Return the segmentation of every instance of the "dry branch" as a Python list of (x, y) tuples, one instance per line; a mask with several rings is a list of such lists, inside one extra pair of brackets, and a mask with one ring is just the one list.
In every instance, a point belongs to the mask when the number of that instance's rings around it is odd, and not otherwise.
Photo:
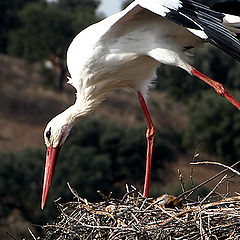
[(231, 171), (235, 174), (239, 176), (240, 176), (240, 173), (236, 170), (231, 167), (230, 167), (218, 162), (203, 161), (201, 162), (193, 162), (189, 164), (194, 165), (208, 164), (217, 165), (227, 169)]
[[(178, 196), (179, 198), (188, 194), (188, 197), (195, 191), (201, 187), (205, 185), (209, 182), (215, 179), (221, 175), (227, 172), (228, 171), (230, 170), (228, 168), (223, 170), (211, 177), (200, 184), (182, 193)], [(240, 163), (240, 161), (237, 161), (237, 162), (230, 166), (230, 168), (232, 168), (236, 166)]]

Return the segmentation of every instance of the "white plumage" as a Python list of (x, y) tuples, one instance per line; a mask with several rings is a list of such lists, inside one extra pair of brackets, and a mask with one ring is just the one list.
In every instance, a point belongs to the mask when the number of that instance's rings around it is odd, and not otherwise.
[(220, 48), (236, 59), (240, 61), (240, 48), (239, 35), (240, 17), (225, 15), (211, 10), (207, 7), (189, 0), (136, 0), (124, 10), (97, 23), (80, 32), (74, 39), (69, 47), (67, 54), (67, 64), (70, 75), (69, 82), (77, 91), (75, 104), (49, 122), (44, 133), (45, 142), (48, 149), (47, 153), (44, 182), (42, 204), (43, 209), (49, 189), (55, 164), (59, 151), (76, 120), (88, 114), (95, 109), (104, 98), (113, 90), (119, 88), (128, 88), (138, 93), (140, 102), (146, 118), (148, 127), (147, 138), (148, 143), (147, 162), (148, 167), (145, 184), (144, 195), (148, 197), (150, 179), (151, 159), (155, 131), (144, 100), (147, 95), (149, 87), (155, 76), (155, 72), (160, 63), (177, 66), (198, 77), (214, 87), (219, 94), (224, 96), (239, 108), (239, 103), (224, 89), (222, 85), (208, 78), (190, 66), (186, 53), (187, 49), (201, 45), (207, 41)]
[[(70, 45), (67, 55), (67, 65), (72, 79), (71, 82), (76, 89), (79, 95), (85, 95), (89, 97), (89, 93), (95, 95), (99, 96), (99, 92), (102, 94), (107, 94), (109, 88), (110, 92), (113, 88), (128, 87), (141, 90), (145, 96), (147, 82), (153, 79), (157, 66), (161, 63), (178, 66), (188, 70), (187, 58), (183, 51), (184, 46), (200, 44), (201, 40), (185, 28), (158, 16), (147, 10), (143, 10), (137, 3), (138, 1), (133, 3), (125, 10), (107, 18), (100, 22), (91, 26), (78, 34)], [(139, 1), (143, 3), (152, 1)], [(161, 1), (153, 1), (156, 4)]]

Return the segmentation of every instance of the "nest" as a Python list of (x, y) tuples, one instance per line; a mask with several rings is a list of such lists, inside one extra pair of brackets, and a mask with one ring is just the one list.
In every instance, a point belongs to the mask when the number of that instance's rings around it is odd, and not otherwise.
[[(133, 186), (127, 187), (127, 191), (122, 199), (116, 199), (104, 196), (104, 201), (97, 203), (93, 203), (81, 198), (71, 187), (70, 189), (74, 195), (75, 201), (62, 204), (56, 201), (60, 214), (56, 221), (43, 227), (45, 231), (45, 236), (44, 240), (54, 239), (58, 240), (63, 239), (87, 239), (91, 240), (100, 239), (119, 240), (166, 239), (207, 239), (211, 240), (220, 239), (240, 239), (240, 196), (216, 198), (214, 192), (219, 185), (226, 180), (227, 176), (226, 174), (211, 192), (200, 201), (196, 202), (186, 200), (185, 196), (190, 192), (191, 193), (201, 185), (201, 184), (193, 189), (186, 191), (178, 197), (174, 197), (166, 194), (156, 199), (146, 198)], [(218, 173), (215, 177), (220, 175), (225, 172), (231, 170), (229, 166), (226, 169)], [(214, 196), (215, 200), (210, 200)]]
[(174, 206), (174, 202), (171, 201), (172, 198), (181, 205), (182, 201), (169, 195), (164, 195), (156, 200), (144, 198), (140, 192), (135, 189), (125, 195), (122, 200), (112, 199), (97, 203), (91, 203), (86, 200), (78, 197), (76, 202), (71, 202), (64, 204), (57, 204), (61, 213), (57, 220), (54, 224), (44, 226), (46, 233), (45, 239), (112, 239), (130, 239), (128, 240), (144, 239), (237, 239), (240, 235), (240, 196), (225, 199), (218, 201), (205, 204), (187, 204), (182, 208), (178, 209), (177, 207), (169, 208), (167, 204)]

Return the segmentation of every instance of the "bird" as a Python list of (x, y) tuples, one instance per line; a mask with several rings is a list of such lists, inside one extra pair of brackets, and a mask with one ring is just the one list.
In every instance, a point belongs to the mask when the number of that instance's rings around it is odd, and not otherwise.
[(53, 176), (54, 169), (61, 149), (74, 124), (78, 121), (94, 111), (110, 92), (116, 89), (129, 89), (138, 97), (147, 125), (146, 139), (147, 143), (146, 168), (143, 193), (144, 198), (149, 196), (152, 156), (156, 130), (147, 106), (148, 90), (153, 84), (157, 68), (161, 64), (171, 65), (186, 70), (190, 75), (194, 75), (214, 88), (217, 93), (227, 99), (240, 110), (240, 103), (227, 91), (223, 85), (200, 72), (190, 65), (188, 49), (195, 47), (203, 47), (207, 42), (224, 51), (234, 59), (240, 62), (240, 17), (215, 11), (206, 6), (191, 0), (135, 0), (123, 10), (88, 27), (75, 36), (68, 48), (66, 58), (67, 66), (69, 74), (68, 81), (76, 90), (76, 99), (74, 104), (55, 117), (48, 123), (44, 132), (44, 140), (47, 148), (43, 184), (41, 207), (43, 210), (47, 197)]

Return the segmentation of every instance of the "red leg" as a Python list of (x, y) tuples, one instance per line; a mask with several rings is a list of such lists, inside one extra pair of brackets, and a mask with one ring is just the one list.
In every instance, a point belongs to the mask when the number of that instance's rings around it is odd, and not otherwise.
[(219, 95), (224, 97), (229, 101), (236, 107), (240, 110), (240, 103), (234, 98), (231, 95), (225, 88), (221, 83), (217, 82), (206, 76), (200, 72), (193, 68), (192, 67), (191, 73), (208, 84), (215, 89), (215, 90)]
[(149, 197), (150, 180), (151, 174), (151, 170), (152, 156), (153, 148), (155, 137), (155, 128), (154, 126), (149, 112), (145, 101), (140, 91), (138, 91), (138, 95), (141, 106), (147, 123), (147, 130), (146, 134), (147, 144), (146, 166), (145, 180), (144, 187), (143, 195), (146, 197)]

